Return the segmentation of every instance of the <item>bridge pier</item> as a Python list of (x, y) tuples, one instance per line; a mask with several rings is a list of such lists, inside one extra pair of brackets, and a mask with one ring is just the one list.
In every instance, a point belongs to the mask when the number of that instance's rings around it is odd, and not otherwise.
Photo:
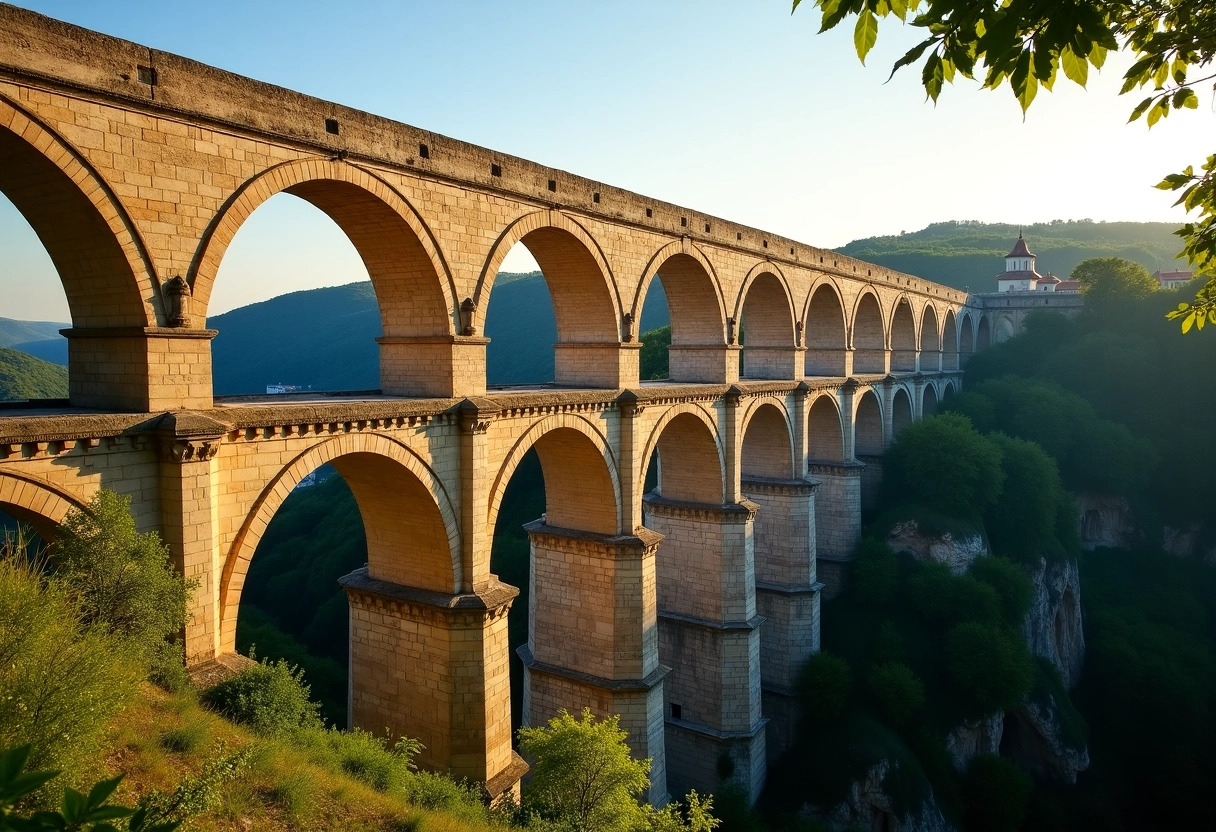
[(639, 378), (641, 342), (621, 343), (610, 342), (606, 343), (559, 343), (555, 345), (555, 383), (562, 386), (590, 387), (614, 389), (636, 386)]
[(215, 330), (133, 326), (105, 328), (73, 328), (60, 331), (68, 340), (69, 398), (72, 406), (126, 412), (152, 413), (173, 410), (210, 408), (213, 404), (210, 341), (219, 333)]
[(366, 567), (341, 578), (350, 606), (350, 674), (348, 707), (350, 725), (379, 734), (387, 729), (391, 736), (418, 738), (425, 746), (418, 762), (424, 767), (484, 783), (492, 801), (508, 793), (518, 797), (518, 785), (528, 766), (511, 748), (507, 613), (519, 590), (499, 582), (477, 594), (448, 595), (370, 578)]
[(750, 379), (799, 379), (803, 377), (805, 365), (805, 347), (748, 346), (744, 345), (744, 366), (742, 375)]
[(745, 496), (759, 506), (754, 528), (757, 607), (765, 621), (761, 637), (761, 668), (763, 711), (768, 720), (766, 744), (769, 762), (775, 760), (791, 743), (796, 721), (796, 688), (799, 668), (820, 646), (820, 592), (823, 586), (817, 579), (816, 552), (816, 507), (818, 482), (806, 479), (778, 480), (763, 478), (744, 478), (741, 485)]
[(810, 475), (819, 482), (814, 501), (815, 515), (817, 577), (824, 585), (824, 598), (830, 599), (838, 595), (843, 588), (843, 572), (848, 561), (852, 559), (860, 538), (863, 464), (859, 462), (812, 460), (808, 463)]
[(864, 349), (858, 348), (851, 351), (853, 360), (852, 373), (860, 375), (888, 374), (892, 368), (892, 351), (885, 349)]
[(766, 779), (765, 721), (762, 715), (760, 672), (760, 627), (764, 619), (757, 614), (754, 571), (753, 527), (758, 506), (745, 500), (736, 504), (714, 505), (672, 500), (653, 493), (644, 498), (645, 525), (663, 535), (657, 566), (660, 659), (672, 672), (665, 685), (668, 774), (673, 792), (681, 795), (694, 788), (703, 793), (717, 790), (724, 781), (739, 785), (754, 803)]
[(585, 705), (599, 718), (620, 714), (620, 726), (628, 733), (627, 742), (634, 757), (651, 757), (651, 789), (646, 799), (658, 806), (668, 801), (663, 720), (664, 679), (668, 671), (660, 666), (654, 589), (656, 553), (662, 536), (642, 527), (633, 535), (606, 535), (551, 526), (539, 520), (525, 526), (530, 537), (532, 558), (528, 642), (518, 650), (524, 666), (523, 724), (542, 725), (563, 708), (577, 716)]
[(669, 377), (672, 382), (718, 383), (733, 383), (739, 380), (739, 346), (719, 344), (697, 345), (673, 345), (668, 348), (669, 360)]
[(384, 336), (376, 339), (380, 347), (380, 374), (381, 392), (386, 395), (451, 397), (484, 395), (486, 391), (486, 348), (490, 339), (476, 336)]

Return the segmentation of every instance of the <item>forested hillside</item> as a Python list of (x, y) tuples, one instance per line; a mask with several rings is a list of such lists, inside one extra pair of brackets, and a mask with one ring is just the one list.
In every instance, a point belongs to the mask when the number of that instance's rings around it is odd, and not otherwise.
[(65, 399), (68, 394), (67, 370), (63, 366), (38, 359), (18, 350), (0, 347), (0, 401), (21, 401), (29, 399)]
[(1004, 257), (1011, 249), (1019, 233), (1023, 233), (1031, 249), (1037, 256), (1038, 271), (1064, 277), (1080, 262), (1089, 258), (1115, 256), (1141, 263), (1150, 271), (1185, 268), (1184, 262), (1175, 260), (1181, 249), (1181, 242), (1173, 233), (1178, 227), (1167, 223), (1055, 221), (1024, 226), (966, 221), (934, 223), (921, 230), (890, 236), (858, 239), (838, 249), (842, 253), (956, 288), (977, 292), (997, 291), (995, 276), (1004, 270)]

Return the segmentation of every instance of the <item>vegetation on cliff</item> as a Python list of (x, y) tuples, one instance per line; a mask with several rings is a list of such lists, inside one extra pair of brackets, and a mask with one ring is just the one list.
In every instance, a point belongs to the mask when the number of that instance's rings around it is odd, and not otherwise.
[(0, 401), (23, 401), (33, 399), (65, 399), (68, 395), (68, 377), (66, 368), (34, 357), (14, 349), (0, 347)]

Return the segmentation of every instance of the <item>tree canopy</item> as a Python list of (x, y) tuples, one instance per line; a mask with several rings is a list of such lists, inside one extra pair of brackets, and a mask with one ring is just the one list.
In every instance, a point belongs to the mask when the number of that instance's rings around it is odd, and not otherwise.
[[(927, 36), (895, 62), (892, 71), (920, 62), (922, 83), (929, 97), (935, 102), (946, 84), (958, 78), (981, 78), (984, 87), (994, 89), (1007, 84), (1025, 112), (1041, 87), (1050, 91), (1060, 74), (1084, 88), (1090, 67), (1101, 69), (1110, 50), (1130, 52), (1136, 60), (1126, 72), (1121, 93), (1148, 92), (1132, 110), (1129, 122), (1144, 117), (1150, 127), (1176, 109), (1198, 109), (1197, 87), (1216, 78), (1210, 68), (1216, 55), (1216, 5), (1207, 0), (1062, 0), (1048, 3), (1032, 0), (814, 0), (821, 13), (821, 32), (855, 16), (854, 39), (858, 56), (863, 62), (877, 40), (880, 19), (893, 17), (925, 31)], [(1156, 187), (1181, 193), (1177, 203), (1199, 216), (1183, 225), (1177, 233), (1184, 239), (1184, 253), (1200, 274), (1216, 269), (1216, 154), (1211, 154), (1196, 171), (1194, 164), (1165, 177)], [(1167, 316), (1181, 319), (1185, 330), (1205, 319), (1216, 324), (1216, 272), (1190, 304), (1182, 303)], [(792, 0), (793, 11), (803, 0)]]
[(1152, 277), (1144, 266), (1119, 257), (1105, 257), (1086, 260), (1076, 266), (1070, 276), (1080, 284), (1080, 289), (1088, 303), (1103, 305), (1130, 298), (1145, 298), (1160, 288), (1157, 280)]

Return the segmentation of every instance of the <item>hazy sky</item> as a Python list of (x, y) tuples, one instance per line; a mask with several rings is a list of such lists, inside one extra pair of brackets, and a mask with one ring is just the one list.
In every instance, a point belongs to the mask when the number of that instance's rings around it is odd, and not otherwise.
[[(18, 6), (283, 86), (814, 244), (833, 248), (856, 238), (911, 231), (936, 221), (956, 219), (1026, 223), (1057, 219), (1182, 221), (1170, 195), (1150, 187), (1166, 173), (1200, 161), (1215, 149), (1216, 107), (1209, 92), (1197, 112), (1177, 113), (1151, 130), (1125, 121), (1137, 98), (1115, 96), (1126, 60), (1111, 60), (1085, 91), (1061, 79), (1053, 95), (1042, 91), (1025, 121), (1010, 91), (986, 92), (969, 83), (947, 89), (936, 107), (925, 100), (916, 68), (885, 84), (890, 65), (915, 38), (915, 31), (885, 28), (865, 68), (855, 58), (850, 27), (817, 36), (818, 14), (809, 4), (791, 17), (788, 0), (612, 0), (601, 2), (376, 2), (342, 3), (213, 0), (203, 3), (18, 0)], [(280, 195), (253, 215), (226, 255), (210, 309), (212, 314), (296, 289), (351, 282), (367, 274), (338, 227), (306, 203)], [(67, 320), (66, 303), (41, 244), (8, 201), (0, 198), (0, 317)], [(524, 252), (505, 264), (512, 271), (532, 266)]]

